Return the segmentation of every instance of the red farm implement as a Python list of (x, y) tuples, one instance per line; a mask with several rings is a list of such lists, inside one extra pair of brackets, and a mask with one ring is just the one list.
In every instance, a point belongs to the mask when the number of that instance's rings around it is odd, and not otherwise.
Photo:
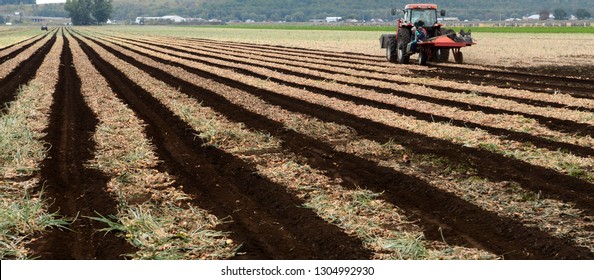
[[(445, 14), (445, 9), (438, 12), (436, 4), (408, 4), (403, 11), (405, 16), (397, 21), (397, 25), (396, 34), (383, 34), (380, 38), (380, 46), (386, 49), (386, 56), (388, 61), (398, 63), (408, 63), (411, 55), (418, 53), (418, 60), (420, 65), (426, 65), (427, 61), (444, 62), (448, 61), (450, 50), (451, 50), (457, 63), (463, 63), (463, 56), (460, 49), (475, 44), (470, 33), (466, 33), (462, 30), (458, 35), (453, 30), (447, 29), (442, 29), (442, 25), (438, 20), (438, 13), (443, 17)], [(392, 14), (396, 15), (396, 9), (392, 9)]]

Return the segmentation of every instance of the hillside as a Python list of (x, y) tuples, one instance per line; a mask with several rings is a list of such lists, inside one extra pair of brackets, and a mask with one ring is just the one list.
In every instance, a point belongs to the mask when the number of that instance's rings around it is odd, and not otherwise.
[[(114, 0), (114, 19), (129, 20), (141, 16), (160, 16), (174, 14), (186, 17), (199, 17), (207, 19), (216, 18), (224, 20), (245, 20), (250, 19), (258, 21), (306, 21), (316, 18), (324, 18), (328, 16), (339, 16), (345, 18), (365, 19), (378, 18), (391, 18), (389, 12), (391, 8), (401, 8), (410, 1), (396, 0), (348, 0), (344, 1), (334, 0), (227, 0), (152, 0), (146, 1)], [(573, 14), (577, 8), (584, 8), (594, 15), (594, 3), (590, 0), (519, 0), (515, 1), (507, 0), (439, 0), (432, 1), (448, 11), (448, 16), (457, 17), (463, 20), (467, 19), (496, 20), (512, 17), (518, 18), (530, 14), (534, 14), (544, 9), (551, 11), (562, 7), (569, 14)], [(20, 9), (35, 15), (52, 16), (63, 16), (62, 4), (52, 4), (50, 5), (21, 5)], [(0, 0), (0, 5), (17, 2), (13, 0)], [(7, 11), (6, 7), (1, 7), (0, 11)], [(8, 10), (19, 7), (13, 5)], [(33, 1), (20, 1), (24, 3)]]
[[(115, 0), (115, 18), (128, 19), (138, 16), (176, 14), (190, 17), (217, 18), (227, 20), (245, 20), (250, 19), (258, 21), (268, 20), (277, 21), (307, 21), (314, 18), (324, 18), (328, 16), (340, 16), (344, 18), (368, 19), (375, 18), (390, 18), (389, 12), (391, 8), (400, 8), (410, 1), (395, 0), (349, 0), (345, 1), (333, 0), (254, 0), (250, 1), (240, 0), (205, 0), (199, 1), (179, 0), (173, 1), (161, 0), (145, 1)], [(590, 0), (520, 0), (516, 1), (506, 0), (494, 0), (490, 1), (478, 0), (439, 0), (434, 2), (448, 11), (448, 15), (465, 19), (490, 19), (497, 20), (501, 18), (516, 17), (537, 13), (544, 9), (553, 10), (559, 8), (565, 9), (568, 13), (572, 13), (578, 8), (585, 8), (594, 14), (594, 3)]]

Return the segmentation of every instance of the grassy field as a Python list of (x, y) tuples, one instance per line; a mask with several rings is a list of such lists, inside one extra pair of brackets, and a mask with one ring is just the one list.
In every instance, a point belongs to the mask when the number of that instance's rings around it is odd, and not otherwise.
[(13, 44), (31, 37), (41, 33), (42, 31), (37, 27), (0, 27), (0, 48)]

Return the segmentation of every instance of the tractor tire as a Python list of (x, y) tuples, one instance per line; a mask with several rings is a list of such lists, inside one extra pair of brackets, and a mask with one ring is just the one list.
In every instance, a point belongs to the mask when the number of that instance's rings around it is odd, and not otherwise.
[(426, 51), (420, 51), (419, 54), (419, 65), (427, 65), (427, 58), (428, 56)]
[(448, 49), (437, 49), (437, 51), (435, 53), (435, 60), (438, 62), (447, 62), (449, 59), (450, 50)]
[(463, 62), (463, 53), (458, 51), (459, 52), (454, 53), (454, 58), (456, 63), (458, 64), (462, 64)]
[(400, 28), (398, 32), (397, 49), (397, 59), (398, 63), (405, 64), (409, 62), (410, 57), (411, 56), (406, 53), (407, 46), (411, 41), (411, 33), (409, 29), (405, 28)]
[(394, 63), (398, 62), (397, 51), (397, 47), (396, 38), (394, 37), (395, 38), (390, 38), (388, 41), (388, 45), (386, 48), (386, 55), (387, 61)]
[(418, 60), (419, 65), (427, 65), (428, 53), (427, 55), (426, 51), (421, 50), (419, 53)]

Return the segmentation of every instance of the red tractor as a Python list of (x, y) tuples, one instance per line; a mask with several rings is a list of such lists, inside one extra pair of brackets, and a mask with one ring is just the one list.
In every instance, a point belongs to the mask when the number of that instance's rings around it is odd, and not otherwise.
[[(438, 11), (437, 5), (433, 4), (407, 4), (404, 9), (404, 17), (398, 20), (396, 34), (383, 34), (380, 38), (380, 42), (381, 48), (386, 48), (386, 56), (388, 61), (396, 63), (408, 63), (411, 55), (418, 53), (418, 61), (420, 65), (426, 65), (427, 61), (446, 62), (449, 58), (449, 53), (451, 48), (456, 63), (463, 63), (463, 56), (459, 49), (475, 44), (472, 39), (470, 32), (466, 33), (462, 29), (458, 35), (451, 29), (442, 29), (442, 24), (438, 22), (438, 12), (443, 18), (445, 15), (445, 10)], [(392, 15), (396, 15), (396, 9), (392, 9)]]

